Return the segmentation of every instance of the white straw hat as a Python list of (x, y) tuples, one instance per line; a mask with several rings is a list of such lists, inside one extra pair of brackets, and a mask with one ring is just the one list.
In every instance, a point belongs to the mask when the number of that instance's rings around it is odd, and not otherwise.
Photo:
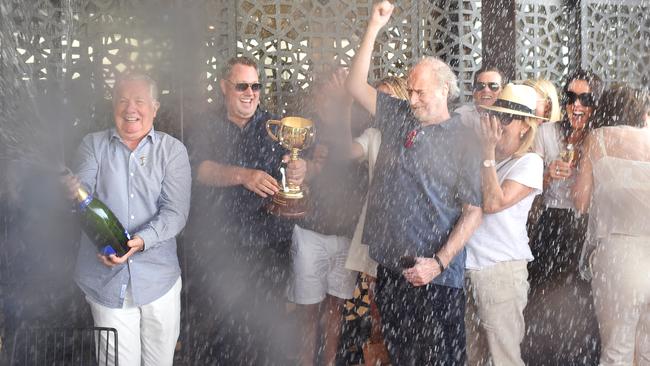
[(510, 84), (504, 86), (501, 92), (492, 106), (480, 106), (481, 108), (501, 113), (516, 115), (540, 119), (544, 120), (548, 120), (547, 118), (536, 116), (535, 112), (537, 104), (537, 93), (534, 88), (524, 85)]

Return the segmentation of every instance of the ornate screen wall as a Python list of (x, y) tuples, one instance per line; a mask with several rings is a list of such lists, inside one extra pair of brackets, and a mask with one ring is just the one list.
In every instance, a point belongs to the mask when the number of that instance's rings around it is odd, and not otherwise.
[(625, 81), (638, 85), (648, 87), (650, 75), (650, 1), (646, 0), (605, 1), (583, 0), (581, 9), (582, 51), (582, 65), (598, 70), (606, 81)]
[[(168, 101), (199, 92), (210, 104), (218, 98), (218, 71), (222, 62), (232, 55), (246, 55), (259, 59), (265, 86), (264, 101), (271, 109), (281, 112), (308, 86), (316, 73), (329, 65), (349, 65), (361, 37), (372, 6), (372, 0), (308, 0), (299, 2), (286, 0), (205, 0), (189, 2), (178, 0), (85, 0), (31, 1), (6, 0), (2, 9), (3, 60), (11, 73), (38, 89), (58, 87), (86, 107), (99, 96), (106, 97), (116, 72), (137, 67), (150, 71), (159, 81)], [(570, 70), (580, 65), (594, 68), (609, 80), (622, 79), (637, 83), (649, 73), (650, 5), (648, 0), (603, 1), (585, 0), (578, 9), (561, 0), (521, 0), (516, 2), (517, 78), (542, 76), (558, 82)], [(470, 95), (471, 77), (481, 64), (481, 0), (429, 1), (406, 0), (399, 3), (393, 19), (380, 36), (373, 61), (372, 76), (401, 75), (419, 58), (425, 55), (436, 55), (450, 63), (459, 76), (465, 97)]]
[(517, 78), (545, 77), (561, 85), (560, 80), (576, 67), (591, 68), (607, 81), (627, 81), (639, 87), (648, 87), (648, 79), (650, 72), (650, 0), (619, 0), (615, 1), (585, 0), (579, 2), (580, 7), (576, 8), (573, 1), (551, 0), (519, 0), (517, 4)]

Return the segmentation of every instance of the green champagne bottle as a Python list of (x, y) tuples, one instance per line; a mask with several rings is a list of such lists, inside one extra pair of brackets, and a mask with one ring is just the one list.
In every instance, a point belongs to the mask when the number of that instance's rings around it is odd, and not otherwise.
[(109, 208), (100, 200), (95, 198), (82, 188), (78, 188), (76, 199), (78, 206), (78, 213), (81, 219), (82, 229), (91, 240), (98, 248), (101, 253), (105, 255), (115, 254), (119, 257), (127, 253), (130, 249), (127, 244), (130, 239), (130, 235)]

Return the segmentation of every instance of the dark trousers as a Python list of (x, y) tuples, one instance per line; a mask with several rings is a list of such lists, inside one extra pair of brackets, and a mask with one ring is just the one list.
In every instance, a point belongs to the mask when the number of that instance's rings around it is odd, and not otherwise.
[(529, 279), (531, 286), (528, 305), (524, 312), (526, 332), (522, 345), (522, 356), (526, 365), (597, 365), (600, 346), (597, 322), (594, 309), (590, 283), (579, 278), (578, 267), (580, 252), (585, 238), (587, 223), (587, 216), (578, 217), (572, 210), (564, 209), (545, 208), (538, 220), (530, 223), (530, 245), (535, 259), (529, 263)]
[(554, 280), (560, 277), (564, 277), (568, 274), (577, 274), (580, 252), (585, 239), (587, 224), (587, 215), (578, 217), (572, 210), (565, 209), (545, 208), (536, 224), (531, 222), (530, 239), (531, 250), (535, 259), (529, 265), (529, 276), (532, 287)]
[(409, 365), (464, 365), (466, 361), (466, 347), (464, 317), (465, 309), (465, 296), (463, 288), (453, 288), (432, 284), (420, 287), (414, 287), (404, 279), (401, 273), (395, 273), (380, 265), (378, 269), (376, 288), (376, 301), (381, 315), (383, 326), (383, 335), (389, 351), (392, 365), (396, 366)]
[(290, 261), (287, 243), (271, 246), (247, 247), (233, 241), (230, 245), (223, 242), (214, 245), (220, 249), (204, 250), (200, 252), (201, 258), (195, 259), (196, 264), (203, 263), (187, 271), (192, 282), (189, 287), (192, 324), (190, 332), (192, 336), (192, 365), (254, 365), (287, 365), (286, 354), (287, 344), (294, 341), (292, 323), (288, 321), (285, 309), (286, 283), (290, 268)]

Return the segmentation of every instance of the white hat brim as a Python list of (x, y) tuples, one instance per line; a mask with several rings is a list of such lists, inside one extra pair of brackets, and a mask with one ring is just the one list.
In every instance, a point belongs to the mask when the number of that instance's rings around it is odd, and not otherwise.
[(536, 115), (515, 110), (507, 108), (495, 106), (478, 106), (484, 109), (506, 114), (517, 115), (527, 117), (544, 120), (548, 120), (548, 118), (542, 117), (540, 117)]

